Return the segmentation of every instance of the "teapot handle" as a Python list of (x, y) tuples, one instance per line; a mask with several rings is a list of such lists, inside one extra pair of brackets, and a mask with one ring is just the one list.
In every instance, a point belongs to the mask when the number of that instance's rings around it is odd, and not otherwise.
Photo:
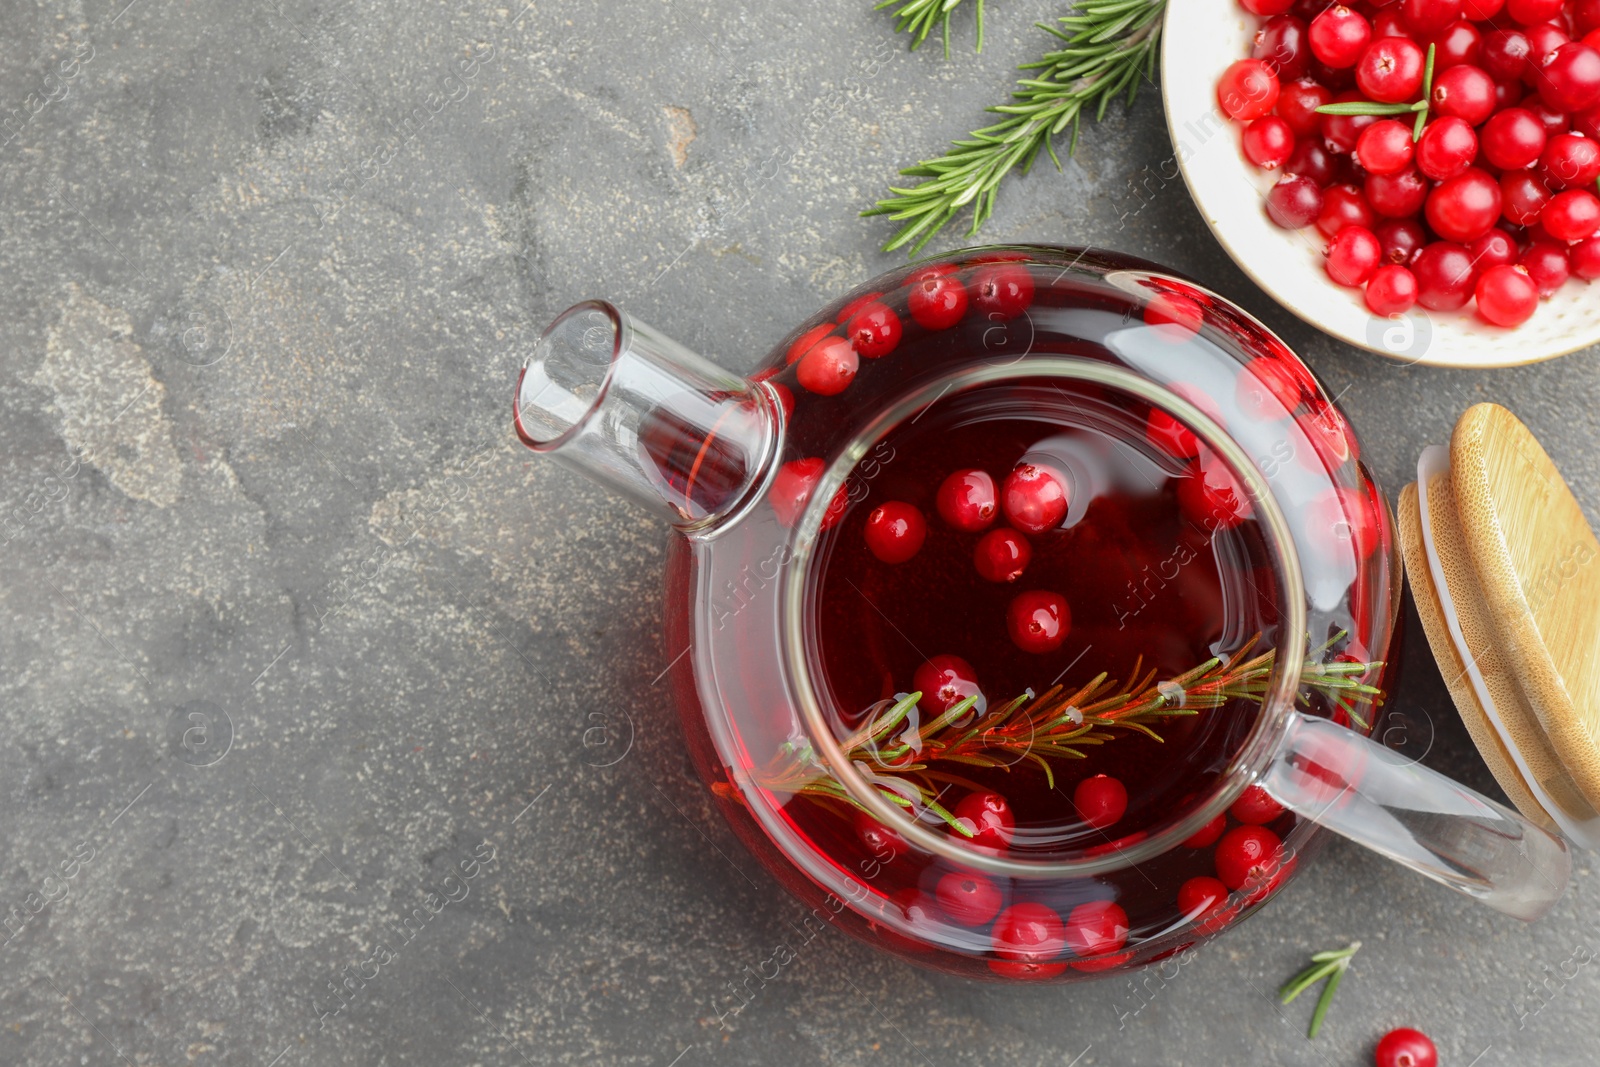
[(1287, 733), (1259, 782), (1276, 801), (1300, 815), (1501, 912), (1529, 922), (1543, 916), (1564, 893), (1572, 865), (1566, 842), (1524, 819), (1521, 815), (1351, 730), (1295, 711), (1290, 713)]

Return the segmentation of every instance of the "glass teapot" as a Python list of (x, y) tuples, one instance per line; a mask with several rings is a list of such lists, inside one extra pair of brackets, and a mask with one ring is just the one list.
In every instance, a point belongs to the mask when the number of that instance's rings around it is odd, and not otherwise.
[(673, 690), (694, 762), (739, 838), (816, 917), (921, 965), (975, 977), (1066, 981), (1144, 965), (1220, 932), (1278, 892), (1327, 827), (1508, 914), (1533, 920), (1562, 894), (1571, 865), (1564, 843), (1505, 808), (1368, 739), (1393, 676), (1402, 576), (1390, 512), (1338, 407), (1301, 361), (1258, 321), (1216, 294), (1143, 261), (1097, 251), (1029, 246), (972, 249), (882, 275), (801, 325), (748, 380), (724, 371), (601, 301), (569, 308), (545, 332), (518, 381), (514, 426), (524, 442), (636, 500), (675, 528), (666, 574), (665, 631)]

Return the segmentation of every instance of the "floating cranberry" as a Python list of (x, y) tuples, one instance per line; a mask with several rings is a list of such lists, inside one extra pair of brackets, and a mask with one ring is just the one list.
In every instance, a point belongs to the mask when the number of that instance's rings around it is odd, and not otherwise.
[(934, 895), (940, 909), (952, 921), (962, 926), (975, 927), (985, 925), (998, 913), (1003, 902), (1002, 894), (991, 879), (980, 873), (969, 871), (945, 873), (937, 882)]
[(1375, 234), (1370, 230), (1360, 226), (1350, 226), (1340, 231), (1329, 244), (1324, 267), (1329, 277), (1338, 284), (1353, 287), (1363, 285), (1381, 263), (1382, 248)]
[(1375, 1049), (1375, 1067), (1437, 1067), (1438, 1057), (1436, 1046), (1423, 1032), (1409, 1028), (1398, 1028), (1385, 1034)]
[(1310, 178), (1289, 174), (1279, 181), (1266, 196), (1265, 204), (1268, 215), (1275, 224), (1286, 229), (1297, 229), (1309, 225), (1317, 219), (1323, 207), (1323, 194), (1317, 183)]
[(855, 351), (861, 356), (867, 358), (879, 358), (892, 352), (899, 343), (902, 335), (902, 324), (895, 312), (881, 302), (871, 301), (861, 306), (848, 321), (846, 333)]
[(836, 316), (835, 321), (840, 324), (845, 324), (868, 305), (881, 300), (883, 293), (875, 291), (863, 294), (846, 303)]
[(1332, 102), (1334, 93), (1310, 78), (1302, 78), (1282, 86), (1276, 108), (1277, 115), (1289, 125), (1297, 137), (1319, 132), (1322, 116), (1317, 113), (1317, 108)]
[(876, 507), (867, 517), (863, 535), (869, 549), (882, 563), (897, 564), (908, 561), (919, 552), (926, 538), (927, 528), (921, 512), (913, 505), (899, 501), (891, 501)]
[(998, 959), (989, 963), (991, 970), (1006, 977), (1023, 978), (1046, 978), (1058, 975), (1067, 969), (1065, 963), (1056, 961), (1066, 946), (1065, 929), (1058, 913), (1045, 905), (1032, 902), (1024, 902), (1012, 905), (1000, 913), (991, 932), (991, 944)]
[(974, 565), (980, 576), (989, 581), (999, 583), (1014, 582), (1022, 575), (1031, 560), (1032, 552), (1030, 544), (1022, 535), (1011, 529), (1004, 528), (991, 531), (980, 538), (974, 550)]
[(1199, 458), (1192, 464), (1188, 473), (1177, 481), (1178, 502), (1185, 515), (1208, 531), (1236, 526), (1254, 512), (1248, 495), (1225, 463), (1209, 449), (1202, 448)]
[(1570, 276), (1570, 265), (1566, 248), (1549, 240), (1534, 240), (1523, 253), (1518, 263), (1529, 275), (1541, 297), (1552, 295), (1564, 285)]
[(1204, 310), (1198, 302), (1186, 296), (1172, 293), (1156, 293), (1142, 311), (1143, 322), (1148, 326), (1159, 328), (1162, 337), (1179, 342), (1188, 342), (1199, 332), (1204, 323)]
[[(825, 462), (819, 458), (804, 458), (783, 463), (774, 477), (769, 494), (769, 500), (781, 524), (786, 527), (793, 527), (806, 507), (825, 470)], [(835, 525), (843, 516), (849, 502), (846, 490), (841, 486), (824, 514), (820, 529), (826, 530)]]
[(1593, 186), (1600, 177), (1600, 143), (1586, 136), (1570, 132), (1563, 132), (1550, 138), (1539, 160), (1539, 171), (1557, 189), (1575, 189)]
[(1129, 923), (1125, 910), (1113, 901), (1088, 901), (1075, 907), (1068, 913), (1064, 930), (1066, 945), (1079, 957), (1092, 957), (1119, 950), (1126, 944), (1129, 932)]
[(1261, 356), (1253, 359), (1240, 370), (1235, 383), (1235, 400), (1249, 418), (1268, 421), (1282, 418), (1296, 410), (1306, 395), (1305, 384), (1286, 361), (1275, 356)]
[(941, 485), (936, 496), (936, 508), (942, 519), (953, 528), (967, 532), (974, 532), (984, 529), (994, 521), (998, 508), (996, 487), (993, 478), (986, 472), (975, 468), (953, 472)]
[(1036, 654), (1048, 653), (1060, 647), (1070, 632), (1071, 614), (1066, 600), (1058, 594), (1046, 591), (1031, 591), (1020, 594), (1012, 600), (1007, 612), (1008, 631), (1014, 644), (1023, 651)]
[(1475, 290), (1478, 314), (1485, 320), (1495, 325), (1508, 328), (1520, 325), (1532, 316), (1537, 307), (1539, 297), (1537, 288), (1525, 269), (1504, 265), (1498, 265), (1485, 270), (1478, 279)]
[(1583, 189), (1571, 189), (1556, 194), (1545, 208), (1540, 220), (1546, 232), (1556, 240), (1571, 243), (1591, 237), (1600, 227), (1600, 200), (1595, 194)]
[(1197, 436), (1174, 416), (1163, 410), (1156, 409), (1151, 412), (1146, 425), (1146, 437), (1156, 447), (1174, 459), (1189, 459), (1198, 455), (1200, 446)]
[(1400, 171), (1411, 163), (1416, 151), (1411, 128), (1393, 119), (1384, 119), (1366, 128), (1360, 135), (1355, 150), (1356, 161), (1369, 173), (1390, 174)]
[(1220, 814), (1181, 843), (1184, 847), (1197, 849), (1209, 847), (1220, 838), (1226, 826), (1226, 819), (1224, 814)]
[(1187, 921), (1193, 922), (1212, 915), (1227, 902), (1228, 889), (1220, 880), (1207, 876), (1198, 876), (1187, 880), (1180, 886), (1177, 897), (1177, 907)]
[(1355, 69), (1357, 85), (1369, 99), (1386, 103), (1408, 102), (1419, 94), (1423, 80), (1425, 57), (1423, 49), (1413, 41), (1399, 36), (1375, 40), (1363, 51)]
[(1529, 109), (1518, 107), (1498, 112), (1485, 123), (1478, 134), (1484, 158), (1501, 171), (1518, 170), (1530, 166), (1540, 158), (1548, 138), (1543, 124)]
[(786, 362), (791, 365), (799, 360), (833, 331), (833, 324), (823, 323), (809, 329), (803, 333), (792, 343), (787, 351)]
[(1073, 801), (1081, 819), (1091, 827), (1102, 830), (1113, 825), (1121, 819), (1126, 811), (1128, 799), (1127, 789), (1119, 779), (1102, 774), (1098, 774), (1080, 781), (1074, 790)]
[(1311, 21), (1308, 32), (1310, 48), (1315, 57), (1329, 67), (1340, 69), (1354, 66), (1372, 39), (1372, 26), (1365, 18), (1345, 5), (1332, 5)]
[(1556, 51), (1571, 40), (1562, 28), (1552, 23), (1546, 23), (1525, 27), (1524, 32), (1528, 38), (1530, 52), (1521, 76), (1526, 83), (1536, 88), (1540, 85), (1540, 77), (1543, 65), (1551, 59)]
[(1001, 489), (1001, 505), (1007, 519), (1012, 526), (1028, 534), (1041, 534), (1058, 527), (1066, 515), (1069, 503), (1067, 488), (1059, 476), (1048, 468), (1037, 464), (1025, 463), (1016, 467), (1007, 477)]
[(1600, 52), (1581, 42), (1571, 42), (1562, 45), (1540, 62), (1541, 77), (1535, 82), (1543, 99), (1553, 110), (1568, 113), (1585, 111), (1600, 103)]
[(960, 281), (947, 275), (936, 275), (922, 278), (912, 283), (907, 299), (908, 309), (914, 321), (926, 329), (941, 330), (951, 328), (964, 317), (968, 304), (967, 290)]
[(934, 656), (917, 668), (913, 676), (913, 688), (922, 695), (918, 705), (931, 716), (941, 715), (964, 700), (981, 694), (975, 671), (970, 663), (958, 656), (944, 654)]
[(1371, 499), (1363, 491), (1343, 486), (1329, 489), (1313, 501), (1307, 511), (1306, 534), (1317, 548), (1330, 558), (1353, 557), (1359, 562), (1370, 557), (1381, 539), (1381, 518)]
[(852, 817), (852, 827), (858, 840), (864, 845), (873, 856), (885, 862), (905, 852), (907, 848), (904, 838), (897, 832), (863, 811), (856, 810)]
[(1502, 196), (1502, 211), (1505, 219), (1515, 225), (1526, 226), (1536, 223), (1553, 195), (1546, 182), (1531, 170), (1519, 170), (1503, 173), (1500, 180)]
[(1220, 881), (1231, 890), (1243, 889), (1247, 884), (1269, 879), (1277, 872), (1282, 860), (1281, 839), (1265, 827), (1244, 825), (1229, 830), (1218, 843), (1214, 857), (1217, 875)]
[(991, 792), (968, 793), (952, 810), (952, 815), (973, 835), (967, 839), (971, 844), (998, 849), (1008, 848), (1016, 823), (1009, 804), (1000, 794)]
[(1377, 268), (1367, 283), (1364, 293), (1364, 303), (1373, 314), (1386, 317), (1402, 314), (1415, 305), (1418, 293), (1418, 284), (1414, 275), (1407, 267), (1395, 264), (1385, 264)]
[(1251, 784), (1229, 808), (1229, 812), (1237, 822), (1249, 825), (1263, 825), (1271, 822), (1283, 814), (1285, 809), (1260, 786)]
[(1431, 310), (1455, 310), (1465, 305), (1471, 298), (1475, 281), (1475, 271), (1468, 249), (1458, 244), (1441, 241), (1428, 245), (1418, 255), (1411, 268), (1418, 284), (1418, 303)]
[(1269, 115), (1252, 121), (1242, 133), (1242, 149), (1247, 159), (1260, 168), (1268, 170), (1278, 169), (1291, 157), (1295, 146), (1295, 135), (1288, 123), (1280, 117)]
[[(1308, 410), (1298, 421), (1299, 427), (1311, 443), (1311, 456), (1296, 450), (1308, 470), (1337, 471), (1347, 463), (1359, 458), (1359, 449), (1355, 438), (1342, 414), (1332, 403), (1318, 398), (1311, 401)], [(1376, 274), (1368, 286), (1369, 302), (1373, 286), (1381, 281)], [(1414, 291), (1414, 278), (1411, 282)]]
[(1277, 78), (1266, 63), (1254, 59), (1240, 59), (1226, 69), (1218, 83), (1217, 94), (1219, 104), (1230, 117), (1242, 121), (1249, 121), (1271, 113), (1276, 103), (1280, 90)]
[(1033, 301), (1035, 286), (1032, 274), (1025, 266), (1004, 263), (984, 267), (975, 274), (972, 283), (972, 300), (977, 309), (990, 321), (1006, 321), (1023, 314)]
[(1461, 244), (1468, 244), (1484, 234), (1500, 219), (1503, 210), (1500, 184), (1484, 170), (1470, 167), (1466, 172), (1439, 184), (1428, 196), (1425, 207), (1426, 218), (1430, 227), (1443, 239)]
[(859, 365), (858, 355), (847, 339), (839, 337), (828, 337), (819, 342), (801, 357), (797, 367), (797, 379), (800, 385), (809, 391), (824, 396), (836, 395), (846, 389), (853, 380)]

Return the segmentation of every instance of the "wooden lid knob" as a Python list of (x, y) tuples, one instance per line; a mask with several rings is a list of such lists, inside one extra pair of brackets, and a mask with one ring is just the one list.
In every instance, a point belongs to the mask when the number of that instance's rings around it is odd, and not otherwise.
[(1468, 410), (1458, 422), (1448, 449), (1430, 448), (1419, 462), (1418, 482), (1406, 487), (1400, 499), (1400, 535), (1419, 617), (1466, 727), (1498, 782), (1523, 814), (1590, 847), (1600, 847), (1600, 595), (1600, 546), (1566, 483), (1528, 428), (1502, 406), (1481, 403)]

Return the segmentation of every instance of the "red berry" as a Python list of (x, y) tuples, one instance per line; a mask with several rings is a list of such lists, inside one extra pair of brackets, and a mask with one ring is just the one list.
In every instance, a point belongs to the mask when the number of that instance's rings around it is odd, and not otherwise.
[(1600, 143), (1578, 133), (1562, 132), (1550, 138), (1539, 160), (1540, 173), (1557, 189), (1576, 189), (1594, 186), (1600, 175)]
[(873, 856), (883, 860), (902, 854), (908, 849), (905, 840), (897, 831), (883, 824), (864, 811), (856, 810), (852, 817), (852, 825), (857, 838)]
[(1358, 562), (1369, 559), (1381, 539), (1381, 517), (1371, 498), (1362, 491), (1343, 486), (1329, 488), (1310, 503), (1306, 530), (1312, 540), (1327, 557), (1335, 559), (1354, 557)]
[(980, 873), (968, 871), (953, 871), (943, 875), (936, 884), (935, 898), (941, 911), (954, 922), (962, 926), (975, 927), (985, 925), (999, 912), (1002, 902), (1002, 894), (991, 879)]
[(1305, 384), (1288, 362), (1274, 356), (1255, 357), (1239, 371), (1235, 384), (1235, 399), (1242, 411), (1252, 419), (1268, 421), (1280, 419), (1298, 408), (1306, 393)]
[(1414, 165), (1392, 175), (1367, 175), (1363, 190), (1370, 205), (1378, 215), (1388, 218), (1407, 218), (1422, 211), (1430, 187)]
[(1220, 880), (1207, 876), (1199, 876), (1187, 880), (1179, 888), (1177, 899), (1178, 909), (1188, 921), (1193, 922), (1212, 914), (1227, 902), (1228, 889)]
[(1367, 283), (1364, 295), (1364, 303), (1373, 314), (1385, 317), (1399, 315), (1409, 310), (1416, 303), (1418, 288), (1415, 276), (1407, 267), (1387, 262), (1377, 269)]
[(1317, 59), (1328, 66), (1336, 69), (1349, 68), (1356, 63), (1372, 38), (1372, 27), (1365, 18), (1342, 4), (1329, 7), (1310, 22), (1308, 33), (1310, 48)]
[(1475, 126), (1483, 122), (1494, 112), (1496, 104), (1495, 83), (1488, 73), (1475, 66), (1462, 65), (1449, 68), (1436, 76), (1430, 98), (1432, 108), (1437, 115), (1458, 117)]
[(1126, 811), (1128, 798), (1127, 790), (1119, 779), (1102, 774), (1081, 780), (1074, 790), (1073, 801), (1082, 821), (1096, 829), (1105, 829), (1120, 820)]
[[(1285, 173), (1307, 178), (1319, 189), (1334, 182), (1340, 161), (1327, 149), (1325, 138), (1308, 136), (1299, 141), (1294, 152), (1284, 167)], [(1319, 124), (1323, 117), (1319, 115)]]
[(1415, 39), (1415, 34), (1405, 22), (1397, 5), (1393, 4), (1378, 10), (1372, 21), (1374, 39), (1389, 37), (1405, 37)]
[(1428, 245), (1419, 253), (1411, 268), (1418, 284), (1418, 303), (1431, 310), (1455, 310), (1465, 305), (1471, 298), (1475, 281), (1474, 267), (1467, 249), (1461, 245), (1442, 241)]
[(1505, 219), (1515, 225), (1526, 226), (1537, 223), (1552, 195), (1545, 181), (1531, 170), (1519, 170), (1503, 173), (1500, 180), (1502, 199), (1502, 211)]
[(1197, 436), (1175, 417), (1163, 410), (1153, 409), (1147, 421), (1146, 437), (1154, 446), (1175, 459), (1193, 458), (1198, 455), (1200, 446)]
[(1409, 102), (1419, 94), (1422, 85), (1425, 62), (1424, 50), (1413, 41), (1398, 36), (1375, 40), (1362, 52), (1355, 69), (1358, 88), (1371, 100), (1387, 103)]
[(1571, 247), (1568, 253), (1571, 273), (1585, 280), (1594, 280), (1600, 277), (1600, 236), (1583, 241)]
[[(968, 698), (981, 695), (974, 668), (967, 661), (957, 656), (945, 654), (934, 656), (916, 669), (913, 676), (913, 689), (922, 694), (918, 706), (932, 716), (939, 716)], [(973, 794), (979, 796), (996, 794)]]
[(1226, 833), (1218, 843), (1214, 857), (1217, 875), (1221, 882), (1231, 890), (1238, 890), (1251, 883), (1267, 880), (1277, 871), (1282, 859), (1281, 841), (1275, 833), (1262, 827), (1245, 825), (1234, 828)]
[[(1308, 436), (1312, 447), (1310, 456), (1297, 450), (1303, 465), (1314, 472), (1337, 471), (1347, 463), (1360, 457), (1356, 440), (1345, 419), (1334, 405), (1319, 398), (1312, 401), (1307, 412), (1297, 420), (1300, 430)], [(1372, 288), (1380, 281), (1376, 275), (1368, 285), (1369, 305)], [(1413, 295), (1415, 283), (1411, 282)], [(1389, 268), (1380, 268), (1380, 273)]]
[(952, 815), (974, 835), (968, 841), (977, 845), (992, 848), (1005, 848), (1009, 846), (1015, 825), (1014, 817), (1007, 801), (997, 792), (968, 793), (952, 810)]
[(1535, 82), (1545, 103), (1557, 111), (1568, 113), (1585, 111), (1600, 103), (1600, 52), (1581, 42), (1569, 42), (1562, 45), (1540, 62), (1541, 77)]
[(1112, 901), (1090, 901), (1074, 908), (1068, 913), (1064, 933), (1067, 946), (1079, 957), (1090, 957), (1116, 951), (1126, 944), (1129, 931), (1128, 918), (1123, 908)]
[(1270, 113), (1276, 103), (1280, 89), (1277, 78), (1266, 63), (1253, 59), (1240, 59), (1226, 69), (1218, 83), (1217, 96), (1219, 104), (1230, 117), (1242, 121), (1249, 121)]
[(1573, 131), (1594, 139), (1600, 139), (1600, 107), (1595, 107), (1572, 117), (1572, 127)]
[(1556, 194), (1545, 208), (1541, 216), (1541, 223), (1546, 232), (1556, 240), (1571, 243), (1591, 237), (1600, 227), (1600, 198), (1585, 189), (1571, 189)]
[(1497, 265), (1513, 265), (1517, 260), (1519, 252), (1516, 242), (1504, 229), (1497, 227), (1492, 229), (1472, 243), (1469, 247), (1469, 252), (1477, 269), (1481, 271)]
[(1529, 54), (1521, 76), (1526, 83), (1536, 88), (1540, 87), (1540, 77), (1544, 64), (1552, 59), (1556, 51), (1571, 40), (1562, 28), (1552, 23), (1547, 22), (1524, 28), (1529, 44)]
[(1291, 15), (1279, 15), (1268, 20), (1257, 32), (1252, 49), (1252, 58), (1266, 62), (1281, 81), (1302, 78), (1308, 72), (1311, 55), (1306, 37), (1307, 27), (1304, 21)]
[(1007, 477), (1001, 489), (1001, 506), (1010, 524), (1025, 533), (1035, 535), (1044, 533), (1060, 525), (1066, 515), (1069, 503), (1067, 489), (1063, 482), (1054, 472), (1043, 466), (1025, 463), (1018, 466)]
[(987, 472), (976, 469), (955, 471), (944, 480), (936, 494), (936, 509), (943, 520), (953, 528), (967, 532), (975, 532), (984, 529), (994, 521), (998, 508), (995, 482)]
[(1461, 16), (1462, 0), (1401, 0), (1401, 13), (1407, 25), (1416, 33), (1424, 37), (1432, 37)]
[(1437, 1067), (1438, 1057), (1436, 1046), (1424, 1033), (1411, 1028), (1400, 1028), (1388, 1032), (1379, 1042), (1375, 1051), (1375, 1067)]
[(1038, 654), (1048, 653), (1060, 647), (1070, 632), (1071, 614), (1067, 602), (1058, 594), (1046, 591), (1031, 591), (1020, 594), (1012, 600), (1007, 613), (1008, 630), (1014, 644), (1023, 651)]
[(1362, 130), (1355, 149), (1355, 159), (1369, 173), (1392, 174), (1402, 170), (1411, 163), (1415, 152), (1412, 129), (1394, 119), (1384, 119)]
[(1258, 16), (1267, 17), (1282, 15), (1294, 6), (1294, 0), (1241, 0), (1241, 5), (1248, 11)]
[(1433, 40), (1436, 49), (1435, 70), (1440, 71), (1460, 65), (1478, 65), (1482, 49), (1482, 34), (1470, 21), (1458, 20), (1445, 28)]
[(1487, 22), (1495, 19), (1505, 5), (1505, 0), (1464, 0), (1463, 7), (1463, 17), (1475, 22)]
[[(820, 481), (826, 466), (821, 458), (804, 458), (784, 463), (774, 476), (769, 495), (769, 500), (781, 524), (786, 527), (793, 527), (804, 510), (816, 486)], [(820, 529), (828, 530), (842, 518), (849, 502), (846, 488), (840, 487), (824, 514)]]
[(1023, 314), (1033, 301), (1035, 286), (1032, 274), (1025, 266), (1011, 263), (1001, 263), (982, 268), (974, 276), (972, 283), (972, 300), (978, 311), (991, 321), (1006, 321)]
[(899, 344), (902, 334), (901, 321), (894, 311), (882, 303), (874, 301), (864, 304), (848, 321), (846, 332), (856, 352), (865, 358), (877, 358), (889, 354)]
[[(1354, 151), (1364, 130), (1379, 121), (1378, 117), (1369, 115), (1324, 115), (1321, 130), (1326, 148), (1331, 152), (1343, 155)], [(1365, 99), (1359, 90), (1339, 93), (1334, 101), (1340, 103), (1359, 102)]]
[(974, 550), (974, 565), (980, 576), (989, 581), (998, 583), (1013, 582), (1022, 575), (1031, 560), (1032, 550), (1028, 541), (1014, 530), (1002, 528), (986, 533), (978, 542)]
[(1436, 181), (1444, 181), (1465, 171), (1477, 156), (1479, 144), (1477, 136), (1471, 125), (1460, 117), (1449, 116), (1435, 120), (1428, 125), (1416, 147), (1416, 159), (1419, 170), (1426, 176)]
[(968, 304), (967, 290), (958, 279), (946, 275), (925, 277), (911, 283), (907, 301), (909, 311), (914, 321), (926, 329), (943, 330), (955, 325), (965, 315)]
[(1470, 243), (1487, 232), (1501, 217), (1502, 201), (1500, 184), (1484, 170), (1470, 167), (1466, 172), (1439, 184), (1428, 196), (1425, 207), (1426, 218), (1429, 225), (1442, 239), (1462, 244)]
[(1323, 194), (1317, 183), (1310, 178), (1289, 174), (1279, 181), (1268, 193), (1265, 200), (1266, 211), (1275, 224), (1286, 229), (1296, 229), (1309, 225), (1317, 219), (1323, 206)]
[(1247, 159), (1261, 169), (1272, 170), (1281, 167), (1292, 155), (1295, 145), (1295, 135), (1288, 123), (1280, 117), (1268, 115), (1251, 122), (1242, 133), (1242, 150)]
[(1495, 81), (1495, 110), (1497, 111), (1516, 106), (1521, 102), (1525, 94), (1521, 81)]
[(819, 342), (801, 357), (797, 369), (798, 383), (811, 392), (825, 396), (835, 395), (843, 391), (853, 380), (859, 365), (857, 353), (846, 338), (828, 337)]
[(1503, 171), (1518, 170), (1530, 166), (1540, 158), (1548, 139), (1544, 126), (1532, 112), (1525, 108), (1517, 107), (1499, 112), (1488, 119), (1478, 133), (1483, 154), (1490, 164)]
[(1551, 21), (1560, 16), (1564, 0), (1507, 0), (1506, 13), (1514, 21), (1523, 26), (1532, 26)]
[(1012, 904), (999, 914), (991, 933), (992, 947), (999, 960), (990, 962), (991, 970), (1008, 977), (1026, 978), (1030, 977), (1045, 978), (1060, 974), (1067, 968), (1064, 963), (1055, 962), (1066, 946), (1065, 930), (1059, 914), (1045, 905), (1031, 902)]
[(1229, 809), (1229, 814), (1240, 823), (1251, 825), (1262, 825), (1272, 822), (1286, 810), (1265, 791), (1261, 786), (1252, 784), (1245, 790)]
[(1302, 78), (1281, 86), (1279, 98), (1276, 105), (1277, 115), (1286, 121), (1297, 137), (1305, 136), (1320, 131), (1322, 117), (1315, 109), (1333, 101), (1333, 93), (1312, 79)]
[(1485, 270), (1478, 279), (1475, 292), (1478, 312), (1482, 318), (1495, 325), (1503, 327), (1516, 327), (1532, 316), (1538, 305), (1537, 288), (1525, 269), (1504, 265), (1497, 265)]
[(1384, 261), (1389, 264), (1407, 266), (1413, 261), (1416, 255), (1427, 242), (1427, 236), (1421, 225), (1414, 219), (1389, 219), (1379, 224), (1375, 231), (1383, 247)]
[(1348, 226), (1356, 226), (1371, 229), (1376, 223), (1375, 216), (1361, 191), (1352, 185), (1340, 184), (1324, 190), (1323, 208), (1316, 222), (1318, 230), (1326, 237), (1331, 238)]
[(1191, 465), (1188, 473), (1177, 481), (1177, 494), (1180, 507), (1188, 518), (1208, 530), (1232, 528), (1253, 514), (1253, 507), (1247, 494), (1225, 462), (1210, 450), (1202, 447), (1199, 458)]
[(822, 323), (805, 331), (791, 344), (787, 351), (786, 362), (791, 365), (799, 360), (833, 331), (833, 323)]
[(1163, 337), (1186, 343), (1197, 334), (1204, 324), (1205, 312), (1199, 303), (1189, 297), (1174, 293), (1156, 293), (1142, 311), (1143, 322), (1148, 326), (1162, 328)]
[(1518, 30), (1501, 29), (1488, 32), (1484, 38), (1481, 62), (1486, 70), (1499, 81), (1519, 80), (1525, 71), (1532, 52), (1532, 46), (1526, 34)]
[(865, 307), (870, 304), (881, 300), (883, 293), (875, 291), (863, 294), (846, 303), (836, 316), (835, 321), (840, 324), (846, 323)]
[(1338, 284), (1353, 287), (1362, 285), (1379, 266), (1382, 256), (1382, 248), (1376, 236), (1371, 230), (1358, 226), (1350, 226), (1338, 233), (1329, 244), (1324, 267), (1329, 277)]
[(1534, 241), (1523, 253), (1518, 263), (1528, 274), (1541, 297), (1549, 296), (1562, 287), (1570, 277), (1570, 265), (1566, 248), (1547, 239)]
[(1209, 847), (1221, 837), (1226, 827), (1226, 814), (1218, 814), (1216, 817), (1181, 843), (1184, 847), (1197, 849)]
[(908, 561), (918, 553), (926, 538), (927, 528), (921, 512), (910, 503), (891, 501), (877, 507), (867, 517), (863, 535), (869, 549), (882, 563), (897, 564)]

